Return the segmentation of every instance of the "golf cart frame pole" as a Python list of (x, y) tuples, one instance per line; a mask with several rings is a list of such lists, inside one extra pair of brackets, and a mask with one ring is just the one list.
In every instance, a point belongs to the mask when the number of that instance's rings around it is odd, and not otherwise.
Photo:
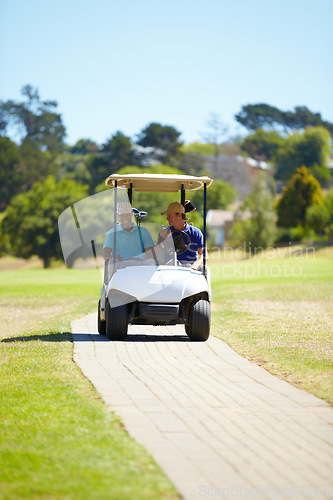
[(134, 184), (130, 183), (130, 186), (127, 191), (130, 204), (132, 205), (132, 199), (133, 185)]
[(207, 191), (207, 187), (205, 182), (204, 184), (204, 198), (203, 217), (203, 234), (204, 238), (203, 255), (203, 273), (206, 277), (206, 211)]
[(117, 217), (117, 181), (115, 181), (114, 201), (114, 232), (113, 251), (113, 269), (115, 272), (116, 260), (116, 237)]
[(184, 184), (181, 184), (181, 203), (185, 208), (185, 193)]

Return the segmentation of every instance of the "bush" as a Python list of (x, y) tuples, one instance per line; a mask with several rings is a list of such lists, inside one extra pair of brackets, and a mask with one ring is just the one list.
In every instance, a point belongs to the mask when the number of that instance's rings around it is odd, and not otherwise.
[(2, 235), (9, 240), (10, 252), (18, 257), (29, 258), (35, 254), (44, 261), (44, 267), (48, 267), (52, 259), (62, 259), (62, 254), (58, 230), (58, 218), (62, 211), (77, 201), (87, 196), (88, 187), (78, 185), (73, 181), (63, 179), (57, 183), (53, 176), (48, 176), (44, 182), (36, 182), (30, 191), (18, 195), (12, 198), (10, 206), (6, 209), (2, 223)]
[(320, 185), (317, 179), (313, 177), (305, 166), (304, 166), (296, 170), (298, 171), (294, 174), (286, 187), (284, 188), (282, 196), (277, 205), (278, 226), (288, 228), (300, 226), (304, 226), (305, 224), (306, 211), (308, 207), (321, 201), (322, 195)]
[(333, 237), (333, 189), (331, 189), (327, 196), (324, 197), (320, 203), (311, 206), (307, 208), (306, 215), (306, 224), (318, 235), (322, 237), (325, 236), (329, 238)]
[(248, 196), (244, 202), (242, 209), (247, 210), (251, 213), (251, 217), (246, 220), (237, 220), (230, 233), (230, 239), (234, 240), (237, 244), (241, 246), (245, 244), (246, 249), (255, 248), (266, 248), (270, 246), (274, 243), (276, 236), (276, 232), (275, 215), (273, 207), (273, 196), (267, 188), (265, 177), (263, 175), (255, 186), (253, 192)]

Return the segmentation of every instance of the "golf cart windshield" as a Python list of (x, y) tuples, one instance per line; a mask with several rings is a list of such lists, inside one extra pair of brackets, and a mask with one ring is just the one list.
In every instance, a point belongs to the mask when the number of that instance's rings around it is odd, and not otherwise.
[[(212, 180), (206, 177), (198, 177), (174, 175), (162, 175), (138, 174), (134, 175), (112, 175), (106, 179), (106, 184), (112, 188), (91, 196), (76, 203), (61, 214), (58, 221), (60, 238), (65, 262), (68, 267), (81, 268), (98, 267), (104, 277), (105, 259), (105, 248), (110, 250), (108, 261), (108, 274), (113, 273), (118, 269), (130, 266), (154, 266), (158, 265), (177, 266), (177, 254), (186, 251), (187, 242), (178, 236), (178, 240), (165, 234), (161, 237), (162, 226), (166, 223), (165, 217), (161, 216), (161, 212), (170, 201), (175, 201), (175, 192), (181, 191), (181, 202), (185, 203), (185, 190), (198, 190), (211, 184)], [(124, 207), (131, 212), (127, 217), (124, 213)], [(143, 195), (143, 191), (151, 193)], [(138, 193), (133, 196), (133, 191)]]
[[(103, 275), (104, 269), (103, 247), (111, 248), (110, 265), (117, 269), (133, 265), (176, 265), (173, 256), (175, 252), (173, 238), (167, 238), (163, 241), (158, 242), (158, 234), (162, 227), (153, 222), (142, 224), (141, 217), (141, 211), (134, 209), (127, 220), (127, 227), (123, 227), (124, 223), (119, 222), (122, 215), (117, 214), (117, 207), (115, 209), (113, 190), (109, 190), (81, 200), (65, 210), (60, 216), (58, 221), (61, 244), (64, 257), (67, 267), (79, 269), (98, 267)], [(117, 194), (117, 206), (124, 204), (129, 204), (128, 196), (126, 191), (120, 190)]]

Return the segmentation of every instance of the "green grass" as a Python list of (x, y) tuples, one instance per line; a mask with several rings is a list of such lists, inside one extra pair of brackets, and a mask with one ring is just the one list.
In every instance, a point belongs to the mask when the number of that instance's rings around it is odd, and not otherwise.
[[(26, 499), (68, 500), (73, 499), (166, 499), (179, 498), (174, 489), (145, 450), (127, 435), (117, 417), (106, 409), (95, 390), (72, 361), (72, 345), (69, 332), (71, 320), (96, 310), (100, 287), (100, 275), (93, 271), (76, 271), (59, 268), (48, 270), (38, 269), (0, 270), (0, 375), (1, 379), (0, 432), (0, 499)], [(210, 254), (209, 262), (212, 273), (213, 297), (212, 332), (224, 340), (238, 352), (280, 377), (332, 403), (333, 261), (333, 248), (327, 248), (312, 254), (278, 256), (266, 253), (251, 259), (233, 259), (229, 252), (225, 255)]]
[(174, 488), (144, 449), (128, 436), (117, 417), (106, 409), (95, 390), (72, 361), (72, 344), (70, 340), (70, 320), (96, 310), (100, 287), (100, 277), (93, 271), (72, 271), (64, 269), (41, 270), (0, 270), (0, 330), (1, 334), (0, 353), (1, 402), (0, 411), (0, 498), (9, 500), (22, 499), (97, 499), (172, 499), (179, 498)]
[(212, 272), (213, 301), (212, 328), (213, 333), (242, 355), (262, 366), (275, 375), (333, 404), (333, 248), (327, 248), (314, 252), (299, 248), (292, 251), (288, 249), (263, 253), (251, 258), (232, 258), (236, 255), (211, 254), (209, 262)]

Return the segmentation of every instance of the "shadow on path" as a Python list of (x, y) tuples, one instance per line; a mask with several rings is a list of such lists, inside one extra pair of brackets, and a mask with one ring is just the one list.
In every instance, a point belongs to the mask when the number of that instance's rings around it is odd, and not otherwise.
[[(119, 342), (130, 343), (137, 342), (135, 343), (156, 342), (191, 342), (187, 335), (164, 335), (132, 334), (128, 334), (124, 340), (116, 340), (113, 342)], [(97, 334), (92, 334), (76, 333), (71, 335), (74, 342), (111, 342), (106, 336)]]

